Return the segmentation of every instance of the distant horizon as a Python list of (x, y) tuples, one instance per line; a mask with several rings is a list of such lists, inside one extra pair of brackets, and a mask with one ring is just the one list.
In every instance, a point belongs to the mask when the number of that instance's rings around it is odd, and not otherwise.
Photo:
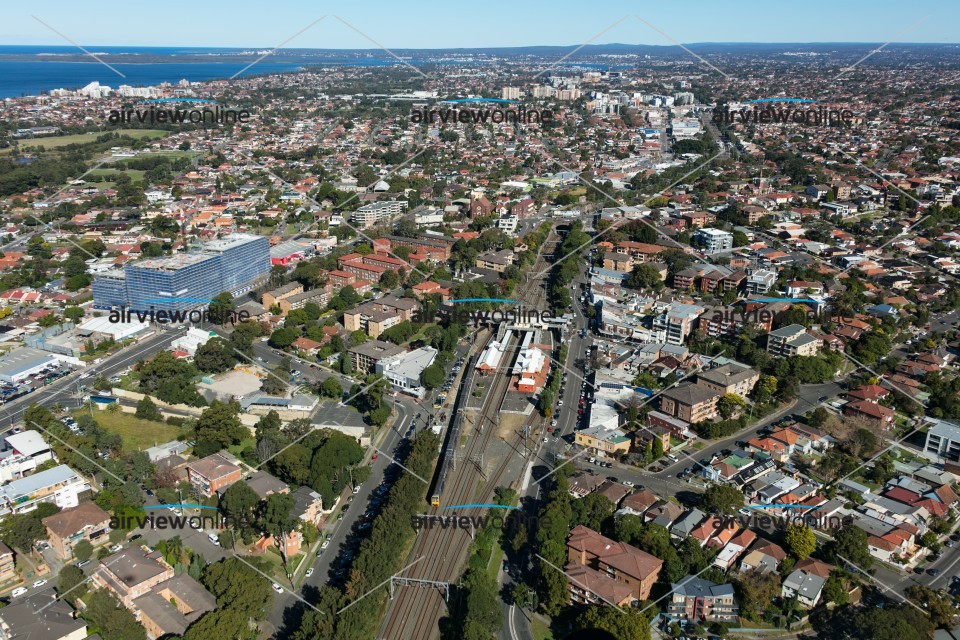
[[(569, 44), (491, 45), (483, 45), (464, 47), (392, 47), (393, 51), (466, 51), (489, 50), (539, 49), (564, 49), (581, 47), (581, 51), (593, 48), (618, 47), (642, 47), (666, 49), (681, 48), (676, 44), (660, 44), (609, 42), (610, 43)], [(838, 46), (885, 45), (883, 41), (850, 41), (717, 41), (683, 42), (682, 46), (688, 47), (709, 46), (774, 46), (779, 47), (802, 46)], [(83, 46), (97, 54), (96, 48), (107, 49), (171, 49), (224, 50), (262, 50), (274, 48), (261, 45), (222, 45), (176, 44), (136, 45), (87, 43)], [(377, 47), (296, 47), (284, 46), (275, 51), (325, 52), (329, 51), (346, 52), (375, 52), (385, 54), (383, 48)], [(61, 43), (0, 43), (0, 49), (29, 47), (36, 48), (62, 49), (85, 56), (84, 52), (75, 46)], [(884, 50), (899, 47), (960, 46), (960, 39), (956, 42), (899, 42), (887, 43)]]

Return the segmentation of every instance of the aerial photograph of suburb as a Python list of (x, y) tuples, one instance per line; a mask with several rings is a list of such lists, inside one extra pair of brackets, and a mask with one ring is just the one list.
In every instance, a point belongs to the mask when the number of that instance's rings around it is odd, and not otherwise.
[(42, 0), (0, 7), (0, 640), (960, 640), (960, 1), (847, 0), (824, 3), (689, 0), (677, 6), (643, 0), (440, 3), (214, 0), (173, 3)]

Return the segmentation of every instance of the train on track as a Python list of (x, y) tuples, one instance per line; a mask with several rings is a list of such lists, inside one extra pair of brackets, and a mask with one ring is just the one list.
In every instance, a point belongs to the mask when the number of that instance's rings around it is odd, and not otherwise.
[(451, 412), (452, 418), (451, 423), (446, 435), (445, 444), (441, 452), (441, 460), (437, 470), (436, 479), (430, 497), (430, 505), (439, 507), (443, 492), (445, 481), (453, 462), (453, 458), (464, 422), (463, 411), (468, 400), (473, 386), (473, 380), (476, 373), (476, 367), (479, 355), (475, 355), (467, 364), (467, 368)]

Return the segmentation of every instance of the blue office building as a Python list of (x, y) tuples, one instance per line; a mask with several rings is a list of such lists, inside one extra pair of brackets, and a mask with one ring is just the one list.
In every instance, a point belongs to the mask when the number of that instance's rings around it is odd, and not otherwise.
[(162, 258), (144, 260), (125, 265), (123, 272), (111, 271), (97, 276), (93, 284), (94, 306), (103, 309), (122, 307), (134, 310), (147, 311), (152, 307), (156, 310), (174, 310), (206, 308), (208, 300), (225, 291), (237, 296), (256, 288), (268, 278), (270, 269), (269, 243), (266, 238), (247, 234), (235, 234), (206, 244), (199, 251)]

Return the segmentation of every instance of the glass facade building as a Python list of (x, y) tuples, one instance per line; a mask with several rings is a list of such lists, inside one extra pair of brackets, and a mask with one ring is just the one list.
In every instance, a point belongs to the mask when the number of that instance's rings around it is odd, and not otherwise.
[(123, 306), (132, 310), (148, 311), (152, 306), (155, 310), (181, 310), (205, 308), (208, 301), (225, 291), (235, 296), (248, 292), (263, 282), (270, 275), (269, 241), (264, 237), (245, 234), (236, 234), (208, 243), (200, 251), (163, 258), (143, 260), (126, 265), (123, 272), (108, 272), (97, 277), (93, 285), (94, 307), (106, 309)]

